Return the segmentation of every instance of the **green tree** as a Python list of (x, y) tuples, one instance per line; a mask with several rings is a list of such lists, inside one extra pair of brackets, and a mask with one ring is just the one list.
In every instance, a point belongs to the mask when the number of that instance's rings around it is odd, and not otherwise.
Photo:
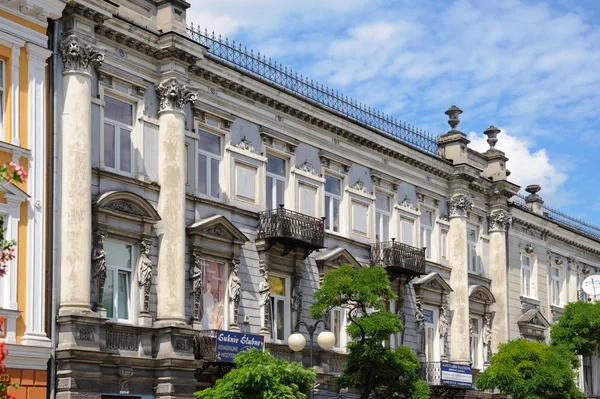
[(587, 356), (591, 355), (599, 348), (600, 342), (600, 302), (593, 302), (595, 303), (579, 301), (567, 304), (563, 313), (556, 324), (551, 327), (551, 344), (554, 346), (563, 346), (578, 355)]
[(293, 363), (273, 357), (270, 353), (261, 351), (257, 349), (251, 349), (240, 352), (234, 359), (236, 367), (216, 382), (215, 386), (195, 393), (196, 399), (305, 399), (312, 388), (316, 375), (314, 371), (304, 367), (298, 363)]
[(355, 388), (360, 390), (362, 399), (372, 398), (379, 399), (404, 398), (424, 399), (429, 397), (429, 386), (418, 377), (420, 365), (414, 352), (408, 347), (393, 349), (383, 346), (381, 342), (387, 340), (390, 335), (400, 332), (404, 328), (398, 316), (386, 310), (385, 302), (396, 298), (390, 287), (385, 268), (380, 266), (355, 268), (350, 265), (344, 265), (325, 274), (323, 285), (313, 296), (314, 301), (309, 310), (311, 317), (318, 319), (328, 310), (334, 307), (346, 307), (350, 323), (346, 332), (355, 341), (348, 344), (348, 358), (340, 376), (336, 381), (338, 388)]
[(573, 369), (577, 364), (577, 357), (563, 346), (549, 346), (545, 343), (529, 341), (521, 338), (500, 345), (497, 353), (492, 356), (490, 366), (477, 378), (475, 385), (479, 390), (498, 389), (503, 395), (511, 395), (512, 399), (584, 399), (585, 395), (579, 391), (574, 382), (575, 376)]

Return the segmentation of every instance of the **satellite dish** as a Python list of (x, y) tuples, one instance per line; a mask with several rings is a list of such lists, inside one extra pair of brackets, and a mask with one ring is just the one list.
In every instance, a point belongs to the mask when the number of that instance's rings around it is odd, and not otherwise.
[(594, 275), (587, 277), (582, 283), (582, 288), (586, 294), (596, 296), (596, 295), (600, 295), (600, 275)]

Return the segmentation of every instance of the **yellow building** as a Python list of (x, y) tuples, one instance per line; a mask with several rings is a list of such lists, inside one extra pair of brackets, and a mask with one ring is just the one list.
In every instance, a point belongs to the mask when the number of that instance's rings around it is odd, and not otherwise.
[(50, 204), (48, 172), (51, 160), (48, 65), (51, 53), (48, 49), (49, 30), (48, 21), (60, 17), (64, 4), (58, 0), (0, 0), (0, 163), (15, 162), (23, 166), (28, 173), (28, 181), (23, 184), (13, 184), (6, 182), (0, 183), (0, 215), (4, 220), (7, 239), (16, 241), (16, 258), (10, 262), (6, 276), (0, 279), (0, 314), (4, 319), (0, 340), (6, 343), (9, 353), (6, 361), (7, 373), (0, 377), (4, 381), (16, 382), (22, 386), (13, 393), (19, 398), (46, 399), (47, 364), (51, 354), (51, 342), (47, 333), (47, 302), (49, 249), (48, 245)]

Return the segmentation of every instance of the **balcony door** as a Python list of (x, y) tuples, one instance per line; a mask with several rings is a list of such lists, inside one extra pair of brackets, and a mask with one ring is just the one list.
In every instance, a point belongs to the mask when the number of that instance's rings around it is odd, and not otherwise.
[(434, 308), (426, 308), (422, 311), (425, 318), (425, 353), (427, 362), (440, 362), (440, 340), (438, 330), (438, 320), (439, 316), (438, 309)]

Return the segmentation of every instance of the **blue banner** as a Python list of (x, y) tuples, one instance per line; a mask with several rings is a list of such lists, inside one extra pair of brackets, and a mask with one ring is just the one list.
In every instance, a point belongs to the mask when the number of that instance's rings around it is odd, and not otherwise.
[(449, 386), (459, 387), (464, 388), (472, 388), (472, 371), (470, 366), (466, 365), (447, 363), (441, 362), (441, 379), (442, 385)]
[(216, 362), (233, 362), (234, 357), (241, 351), (252, 348), (263, 350), (263, 337), (259, 335), (241, 333), (219, 330), (216, 331)]

